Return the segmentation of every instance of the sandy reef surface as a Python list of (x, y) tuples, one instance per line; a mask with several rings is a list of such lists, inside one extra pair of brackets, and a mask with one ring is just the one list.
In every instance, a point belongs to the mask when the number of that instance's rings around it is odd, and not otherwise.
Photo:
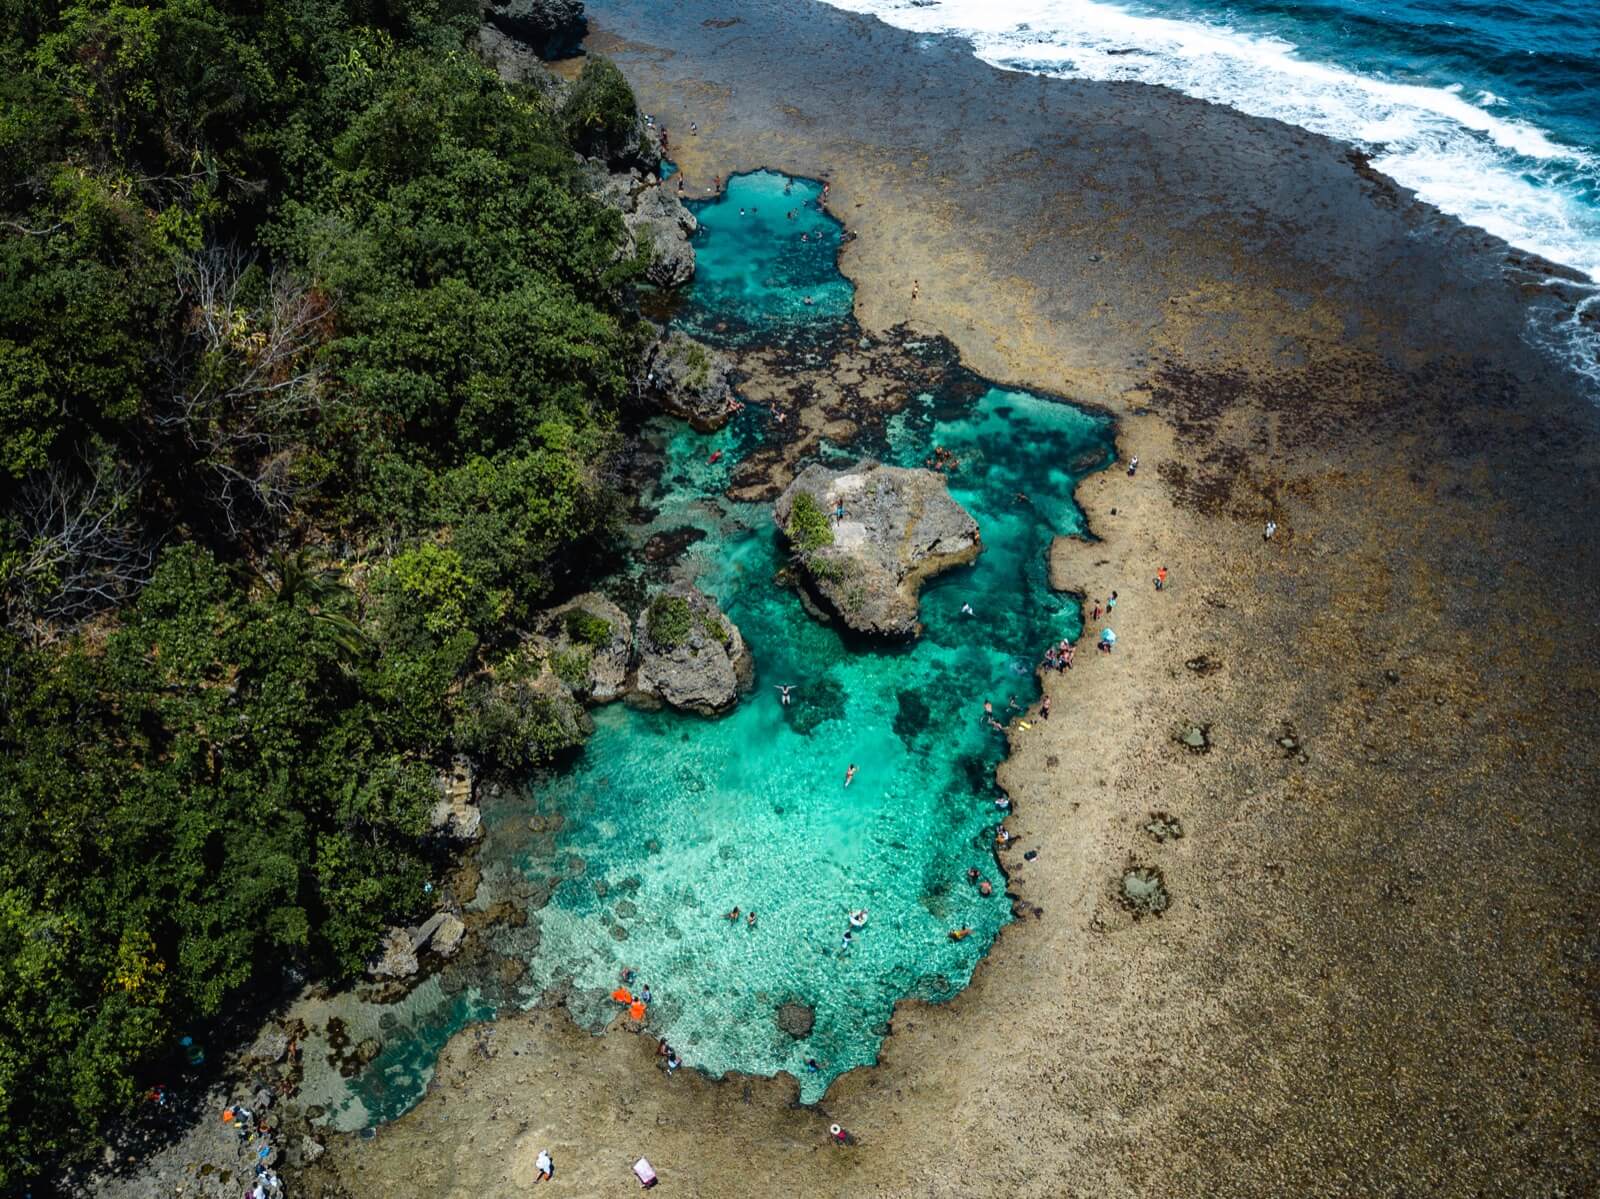
[[(1047, 678), (1052, 717), (1012, 727), (1010, 890), (1022, 914), (955, 1002), (900, 1007), (879, 1067), (845, 1076), (816, 1108), (795, 1107), (793, 1080), (667, 1078), (643, 1038), (583, 1035), (558, 1010), (534, 1012), (455, 1039), (424, 1102), (372, 1139), (340, 1138), (293, 1182), (304, 1195), (471, 1197), (525, 1195), (541, 1147), (556, 1155), (555, 1194), (631, 1195), (630, 1162), (648, 1155), (667, 1194), (687, 1196), (1586, 1195), (1600, 1190), (1600, 869), (1600, 627), (1596, 621), (1597, 408), (1520, 342), (1526, 320), (1561, 303), (1489, 237), (1427, 210), (1330, 141), (1140, 85), (1068, 83), (994, 71), (954, 45), (823, 8), (764, 0), (628, 5), (591, 3), (591, 48), (614, 56), (673, 135), (675, 158), (701, 195), (715, 177), (762, 166), (831, 180), (829, 205), (854, 235), (841, 256), (869, 333), (901, 325), (950, 337), (973, 370), (1107, 408), (1141, 469), (1093, 475), (1079, 491), (1099, 540), (1056, 543), (1051, 579), (1093, 602), (1118, 590), (1113, 655), (1081, 645), (1073, 670)], [(1161, 879), (1171, 906), (1143, 917), (1120, 901), (1128, 869)], [(832, 1121), (856, 1134), (853, 1148), (827, 1143)]]

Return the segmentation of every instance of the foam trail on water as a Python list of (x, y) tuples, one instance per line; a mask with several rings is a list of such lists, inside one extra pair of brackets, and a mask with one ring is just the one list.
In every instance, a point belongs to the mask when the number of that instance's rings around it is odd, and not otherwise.
[[(1474, 104), (1461, 83), (1439, 86), (1389, 81), (1313, 60), (1288, 41), (1220, 24), (1148, 15), (1096, 0), (1013, 0), (1001, 6), (990, 0), (825, 0), (836, 7), (874, 15), (890, 24), (916, 32), (956, 34), (969, 40), (978, 56), (996, 67), (1067, 77), (1146, 82), (1357, 144), (1371, 154), (1374, 166), (1444, 211), (1524, 249), (1600, 280), (1600, 153), (1558, 141), (1532, 123), (1506, 115), (1507, 103), (1493, 92), (1479, 91)], [(1593, 347), (1573, 346), (1578, 366), (1593, 378), (1600, 374)]]

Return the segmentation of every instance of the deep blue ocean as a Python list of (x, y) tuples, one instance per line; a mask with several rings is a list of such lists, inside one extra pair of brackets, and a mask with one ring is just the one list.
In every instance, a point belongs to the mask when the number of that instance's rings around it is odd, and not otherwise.
[(1273, 0), (1130, 0), (826, 0), (837, 7), (873, 14), (903, 29), (965, 36), (980, 57), (996, 66), (1069, 77), (1147, 82), (1356, 143), (1373, 155), (1375, 165), (1434, 205), (1517, 246), (1600, 280), (1600, 0), (1326, 0), (1314, 4)]

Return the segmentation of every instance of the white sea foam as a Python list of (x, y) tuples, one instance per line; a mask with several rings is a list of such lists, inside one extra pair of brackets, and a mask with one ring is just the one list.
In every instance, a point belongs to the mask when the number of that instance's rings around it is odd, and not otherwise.
[[(1373, 155), (1373, 165), (1436, 206), (1517, 246), (1600, 279), (1600, 212), (1582, 196), (1600, 194), (1600, 154), (1562, 144), (1529, 122), (1502, 115), (1504, 99), (1484, 90), (1469, 100), (1462, 85), (1432, 86), (1370, 77), (1309, 58), (1288, 41), (1223, 25), (1148, 15), (1090, 0), (825, 0), (836, 7), (875, 15), (889, 24), (924, 33), (953, 33), (969, 39), (977, 56), (997, 67), (1078, 78), (1137, 81), (1168, 86), (1187, 94), (1356, 143)], [(1596, 370), (1592, 349), (1578, 354)]]

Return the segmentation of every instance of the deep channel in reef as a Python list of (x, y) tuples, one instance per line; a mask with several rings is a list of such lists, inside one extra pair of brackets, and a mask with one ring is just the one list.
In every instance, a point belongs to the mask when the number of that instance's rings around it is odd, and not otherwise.
[[(769, 417), (751, 406), (714, 435), (662, 420), (645, 429), (663, 465), (646, 504), (655, 517), (632, 537), (696, 529), (675, 569), (717, 599), (754, 651), (754, 689), (721, 720), (614, 705), (595, 712), (596, 731), (576, 764), (486, 807), (479, 907), (511, 897), (528, 919), (495, 926), (479, 980), (430, 981), (402, 1005), (340, 1012), (356, 1039), (384, 1020), (383, 1051), (353, 1081), (306, 1080), (340, 1128), (394, 1117), (422, 1093), (435, 1047), (453, 1022), (481, 1018), (494, 1002), (528, 1005), (557, 992), (580, 1024), (598, 1032), (623, 1011), (611, 997), (626, 967), (654, 993), (644, 1026), (705, 1072), (792, 1073), (811, 1102), (843, 1071), (875, 1061), (897, 999), (945, 1000), (963, 988), (1010, 913), (992, 846), (1002, 816), (993, 774), (1006, 742), (982, 717), (986, 698), (1000, 719), (1037, 698), (1033, 667), (1046, 645), (1081, 631), (1076, 601), (1048, 588), (1045, 557), (1052, 537), (1084, 530), (1072, 493), (1078, 478), (1112, 460), (1110, 421), (1067, 404), (1023, 392), (973, 386), (970, 375), (947, 394), (924, 392), (856, 444), (825, 447), (825, 460), (843, 466), (866, 452), (894, 465), (921, 466), (937, 445), (954, 455), (950, 492), (980, 523), (985, 549), (976, 563), (935, 579), (922, 590), (923, 634), (911, 645), (866, 645), (813, 618), (779, 577), (786, 560), (766, 504), (734, 504), (724, 494), (739, 458), (761, 442)], [(764, 173), (732, 179), (724, 196), (700, 206), (700, 272), (681, 310), (688, 329), (725, 345), (786, 339), (800, 322), (839, 333), (850, 312), (851, 288), (834, 265), (839, 241), (797, 259), (786, 200), (817, 196), (818, 185)], [(865, 908), (870, 918), (843, 947), (849, 912)], [(988, 898), (966, 879), (974, 866), (995, 885)], [(794, 685), (792, 704), (781, 703), (777, 685)], [(724, 919), (735, 906), (757, 923)], [(639, 593), (637, 574), (616, 588)]]

